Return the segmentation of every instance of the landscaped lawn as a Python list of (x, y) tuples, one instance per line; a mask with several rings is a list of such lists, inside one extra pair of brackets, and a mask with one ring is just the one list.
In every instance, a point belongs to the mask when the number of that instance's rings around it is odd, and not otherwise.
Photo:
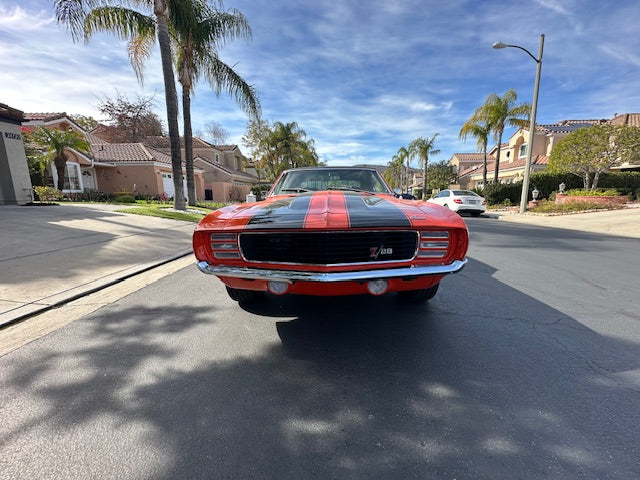
[(164, 203), (148, 203), (139, 201), (136, 205), (130, 204), (131, 206), (124, 207), (117, 212), (165, 218), (186, 221), (197, 222), (213, 210), (210, 209), (197, 207), (187, 207), (187, 211), (178, 211), (173, 208), (172, 204)]

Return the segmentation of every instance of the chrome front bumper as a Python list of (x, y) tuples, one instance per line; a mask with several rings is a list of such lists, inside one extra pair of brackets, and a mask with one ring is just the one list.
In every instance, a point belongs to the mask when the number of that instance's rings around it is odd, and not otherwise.
[(300, 281), (330, 283), (334, 282), (365, 281), (379, 279), (444, 275), (458, 272), (466, 265), (467, 259), (455, 261), (447, 265), (438, 265), (414, 267), (395, 268), (372, 270), (340, 272), (314, 272), (279, 270), (256, 269), (243, 267), (213, 266), (205, 261), (198, 262), (197, 266), (202, 273), (225, 277), (231, 277), (255, 280), (278, 281), (290, 283)]

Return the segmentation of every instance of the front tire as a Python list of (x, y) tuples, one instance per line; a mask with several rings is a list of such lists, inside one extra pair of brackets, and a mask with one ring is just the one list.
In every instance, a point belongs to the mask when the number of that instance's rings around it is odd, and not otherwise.
[(258, 291), (238, 289), (226, 286), (227, 293), (231, 299), (240, 303), (249, 303), (254, 302), (258, 300), (263, 296), (263, 292)]
[(428, 301), (433, 298), (436, 294), (439, 287), (439, 282), (433, 286), (427, 289), (415, 290), (403, 291), (399, 292), (399, 298), (404, 301), (413, 302), (424, 302)]

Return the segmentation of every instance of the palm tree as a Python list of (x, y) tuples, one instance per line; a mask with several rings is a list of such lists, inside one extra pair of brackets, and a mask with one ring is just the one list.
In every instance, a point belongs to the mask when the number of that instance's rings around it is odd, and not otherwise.
[[(159, 42), (165, 92), (165, 98), (174, 186), (174, 207), (180, 211), (186, 208), (183, 194), (183, 182), (178, 123), (178, 100), (172, 63), (171, 42), (169, 32), (169, 17), (172, 12), (183, 11), (179, 8), (180, 0), (133, 0), (129, 2), (149, 11), (153, 16), (140, 11), (124, 7), (116, 0), (54, 0), (54, 6), (58, 23), (66, 24), (70, 30), (75, 42), (82, 38), (87, 42), (95, 31), (109, 31), (126, 40), (134, 34), (140, 35), (144, 32), (156, 34)], [(174, 25), (188, 19), (179, 19), (173, 18)]]
[(48, 161), (53, 161), (56, 170), (57, 178), (57, 189), (62, 191), (64, 187), (66, 162), (68, 158), (65, 152), (68, 149), (73, 149), (80, 153), (89, 153), (91, 148), (84, 136), (72, 130), (64, 131), (56, 129), (49, 129), (42, 127), (38, 127), (32, 132), (28, 134), (28, 140), (43, 149)]
[[(176, 69), (182, 89), (183, 122), (188, 204), (194, 207), (196, 203), (193, 159), (191, 109), (191, 96), (198, 78), (203, 75), (217, 94), (224, 90), (237, 100), (245, 111), (254, 117), (258, 116), (260, 108), (255, 89), (251, 86), (227, 64), (220, 60), (217, 51), (223, 43), (236, 37), (251, 37), (251, 31), (246, 18), (238, 11), (224, 12), (213, 10), (202, 0), (184, 0), (180, 2), (174, 2), (175, 7), (171, 11), (169, 24), (176, 56)], [(142, 67), (151, 50), (155, 37), (146, 30), (139, 36), (135, 36), (130, 43), (130, 58), (138, 76), (142, 77)]]
[[(517, 95), (514, 89), (509, 89), (502, 98), (496, 94), (492, 94), (488, 96), (483, 105), (479, 107), (474, 115), (476, 121), (483, 121), (491, 125), (495, 140), (497, 141), (497, 150), (494, 175), (494, 183), (498, 182), (499, 167), (502, 136), (506, 126), (519, 127), (524, 127), (528, 125), (531, 108), (530, 104), (525, 103), (516, 105)], [(529, 134), (533, 137), (533, 131)]]
[(421, 161), (423, 172), (422, 200), (426, 199), (427, 183), (427, 168), (429, 155), (436, 155), (440, 153), (440, 150), (434, 148), (436, 138), (440, 133), (436, 133), (428, 139), (421, 137), (414, 140), (409, 144), (409, 155), (412, 157), (417, 156)]
[(306, 132), (300, 128), (296, 122), (285, 123), (279, 122), (275, 122), (270, 132), (264, 140), (264, 154), (259, 164), (260, 168), (268, 169), (271, 179), (275, 178), (283, 171), (287, 169), (305, 166), (315, 166), (319, 165), (319, 161), (315, 148), (313, 139), (306, 140)]
[(394, 155), (392, 158), (383, 174), (383, 176), (387, 182), (391, 187), (395, 189), (397, 187), (402, 185), (403, 172), (404, 164), (404, 160), (398, 157), (398, 155)]
[(199, 14), (196, 22), (187, 30), (176, 29), (178, 79), (182, 87), (183, 117), (188, 199), (189, 205), (196, 205), (193, 165), (192, 140), (192, 130), (190, 110), (190, 97), (198, 77), (202, 74), (219, 96), (223, 89), (230, 95), (254, 118), (259, 116), (260, 109), (256, 91), (232, 67), (219, 60), (216, 48), (221, 41), (239, 36), (251, 36), (251, 31), (245, 17), (238, 11), (226, 12), (212, 11), (202, 1), (193, 1)]
[(483, 185), (487, 185), (487, 157), (488, 139), (492, 130), (492, 126), (487, 121), (477, 117), (478, 109), (476, 111), (465, 123), (462, 127), (459, 134), (459, 138), (464, 141), (465, 141), (469, 135), (476, 137), (478, 150), (483, 153)]
[[(393, 158), (393, 160), (399, 162), (400, 165), (404, 165), (406, 159), (405, 178), (405, 182), (407, 189), (408, 194), (409, 180), (409, 174), (410, 162), (411, 158), (408, 150), (405, 146), (399, 148), (396, 154)], [(402, 189), (402, 184), (401, 187)]]

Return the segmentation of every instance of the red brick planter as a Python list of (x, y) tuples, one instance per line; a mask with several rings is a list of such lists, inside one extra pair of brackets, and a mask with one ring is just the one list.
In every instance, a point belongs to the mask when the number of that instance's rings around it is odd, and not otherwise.
[(555, 204), (560, 204), (580, 202), (584, 202), (604, 204), (626, 204), (630, 199), (626, 196), (597, 196), (595, 195), (591, 196), (587, 195), (581, 196), (571, 196), (564, 194), (556, 194)]

